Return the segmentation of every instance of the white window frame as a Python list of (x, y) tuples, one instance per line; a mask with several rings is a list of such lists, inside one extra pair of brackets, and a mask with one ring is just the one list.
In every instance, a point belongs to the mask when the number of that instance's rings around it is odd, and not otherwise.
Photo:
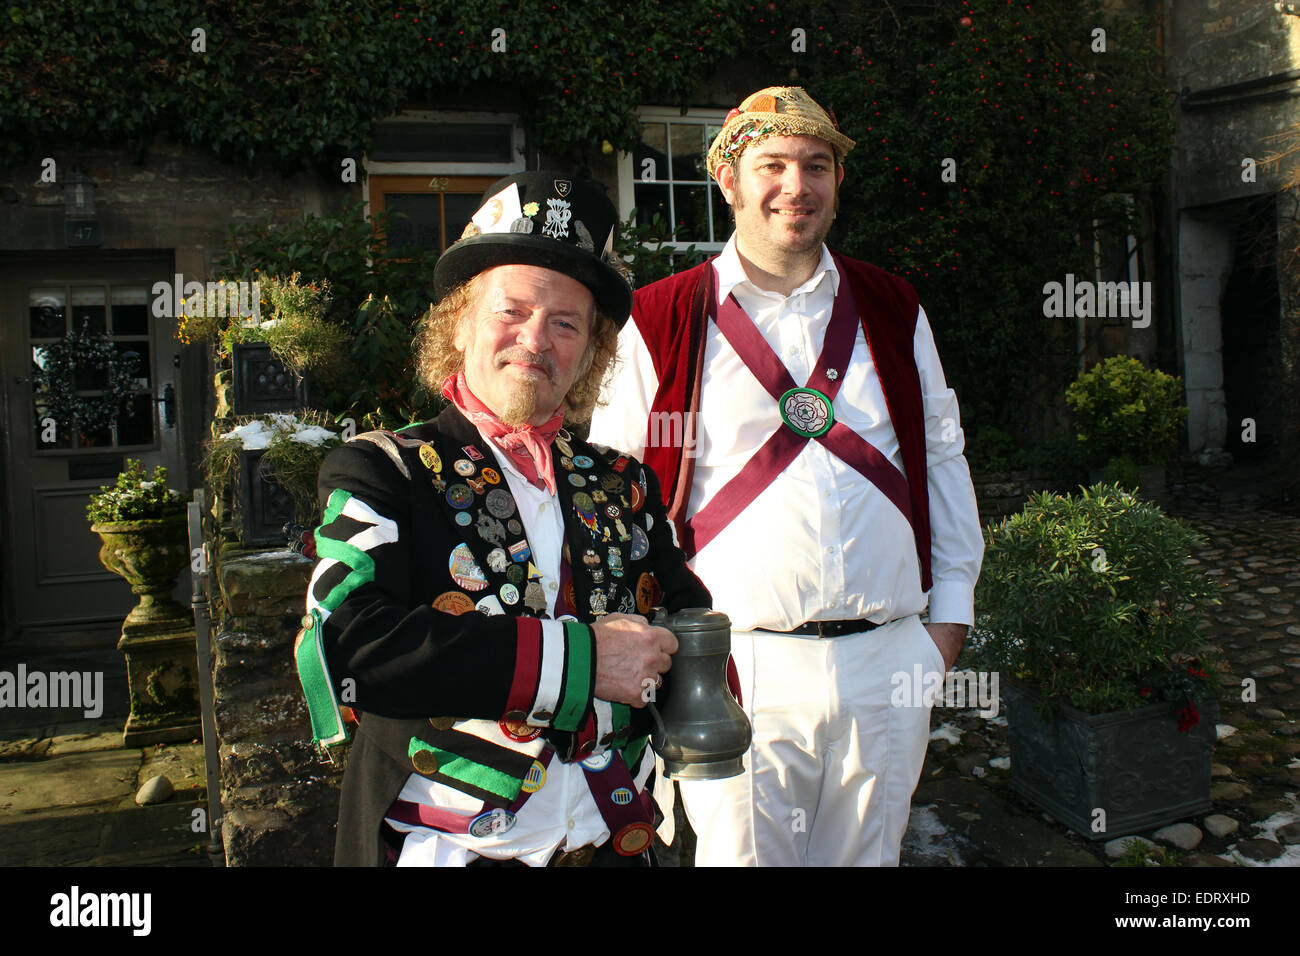
[[(684, 113), (678, 108), (645, 106), (638, 109), (638, 118), (642, 123), (661, 122), (697, 125), (722, 125), (727, 113), (725, 109), (691, 108)], [(620, 152), (618, 159), (618, 201), (620, 218), (626, 220), (635, 206), (634, 187), (638, 179), (631, 152)], [(652, 249), (666, 248), (683, 250), (692, 245), (699, 251), (715, 254), (721, 252), (727, 243), (725, 237), (722, 241), (704, 242), (678, 241), (648, 245)], [(646, 182), (669, 185), (670, 209), (673, 201), (672, 179), (657, 178)], [(729, 237), (731, 229), (724, 223), (720, 231), (715, 222), (713, 229), (714, 236), (724, 233)], [(711, 200), (707, 205), (710, 222), (713, 222), (713, 204)], [(718, 189), (716, 181), (710, 181), (709, 190)], [(671, 132), (667, 138), (671, 151)], [(671, 178), (671, 159), (668, 171)]]

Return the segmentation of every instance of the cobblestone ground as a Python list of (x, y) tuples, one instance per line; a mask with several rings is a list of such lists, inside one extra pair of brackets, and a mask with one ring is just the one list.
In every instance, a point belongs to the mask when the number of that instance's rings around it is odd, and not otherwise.
[[(1168, 510), (1201, 531), (1206, 540), (1193, 556), (1222, 585), (1222, 603), (1206, 622), (1204, 652), (1220, 651), (1223, 668), (1211, 794), (1214, 811), (1164, 831), (1137, 833), (1172, 850), (1171, 863), (1198, 866), (1300, 866), (1300, 590), (1300, 519), (1263, 508), (1252, 494), (1220, 494), (1208, 485), (1184, 488)], [(1109, 862), (1104, 844), (1084, 841), (1009, 789), (1010, 756), (1004, 718), (982, 719), (976, 712), (935, 709), (929, 757), (917, 791), (903, 857), (904, 865), (1098, 865)], [(1255, 679), (1255, 701), (1242, 702), (1243, 678)]]

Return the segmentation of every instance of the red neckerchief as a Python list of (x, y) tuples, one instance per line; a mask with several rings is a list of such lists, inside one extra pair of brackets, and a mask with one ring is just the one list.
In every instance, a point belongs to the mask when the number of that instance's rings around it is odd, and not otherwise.
[(542, 426), (523, 425), (512, 427), (505, 424), (471, 392), (462, 371), (445, 379), (442, 386), (442, 393), (483, 436), (491, 441), (507, 455), (525, 477), (536, 487), (545, 487), (551, 495), (556, 495), (551, 446), (563, 422), (563, 414), (561, 410)]

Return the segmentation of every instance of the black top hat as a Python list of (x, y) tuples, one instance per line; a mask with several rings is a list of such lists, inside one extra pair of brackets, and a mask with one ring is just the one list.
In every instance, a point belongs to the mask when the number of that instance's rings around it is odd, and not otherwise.
[(598, 184), (558, 171), (530, 171), (503, 178), (486, 190), (481, 206), (460, 238), (438, 258), (434, 272), (435, 293), (441, 298), (453, 288), (485, 270), (502, 264), (526, 264), (552, 269), (580, 281), (591, 290), (599, 309), (620, 328), (630, 313), (633, 294), (629, 283), (612, 264), (614, 231), (618, 225), (617, 212)]

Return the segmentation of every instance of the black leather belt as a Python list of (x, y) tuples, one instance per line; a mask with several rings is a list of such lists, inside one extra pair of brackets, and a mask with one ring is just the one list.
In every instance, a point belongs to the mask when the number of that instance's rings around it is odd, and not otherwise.
[(822, 638), (838, 637), (843, 635), (870, 631), (883, 625), (865, 619), (842, 621), (820, 621), (808, 622), (803, 625), (787, 631), (776, 631), (765, 628), (761, 629), (772, 633), (793, 635), (814, 636)]

